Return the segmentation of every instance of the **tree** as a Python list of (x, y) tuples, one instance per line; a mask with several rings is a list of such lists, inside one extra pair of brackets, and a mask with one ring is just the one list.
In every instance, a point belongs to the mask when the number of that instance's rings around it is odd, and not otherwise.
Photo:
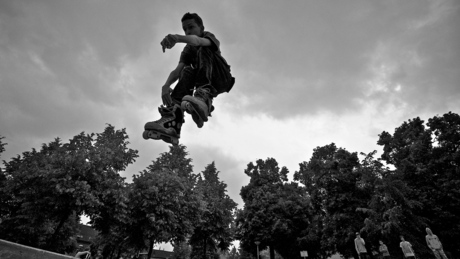
[(245, 171), (246, 174), (252, 178), (247, 186), (242, 187), (240, 194), (244, 202), (244, 209), (238, 211), (236, 220), (237, 232), (237, 237), (241, 241), (240, 245), (244, 250), (255, 254), (256, 248), (255, 241), (260, 241), (259, 250), (261, 251), (270, 246), (270, 258), (274, 258), (275, 254), (275, 250), (284, 257), (289, 258), (298, 257), (301, 245), (299, 241), (301, 234), (309, 225), (309, 209), (310, 203), (305, 191), (295, 183), (287, 183), (287, 178), (288, 170), (284, 167), (280, 169), (276, 160), (271, 157), (266, 160), (257, 160), (255, 166), (251, 161)]
[[(260, 159), (256, 161), (255, 166), (251, 161), (244, 173), (250, 177), (250, 183), (246, 186), (242, 187), (240, 194), (244, 202), (244, 209), (238, 212), (236, 222), (238, 239), (240, 240), (240, 246), (245, 250), (254, 252), (254, 242), (257, 241), (261, 242), (258, 249), (262, 250), (268, 246), (273, 250), (275, 241), (273, 234), (272, 228), (276, 223), (277, 218), (274, 210), (272, 210), (273, 205), (277, 203), (277, 199), (276, 192), (287, 179), (288, 170), (285, 166), (280, 170), (275, 159), (269, 158), (264, 161)], [(274, 251), (270, 254), (274, 254)]]
[(107, 197), (111, 196), (118, 188), (123, 181), (118, 172), (125, 170), (128, 165), (135, 161), (138, 151), (127, 148), (128, 143), (128, 137), (124, 129), (116, 130), (109, 124), (101, 134), (88, 134), (82, 133), (71, 139), (68, 143), (64, 143), (58, 138), (48, 144), (43, 144), (40, 151), (32, 150), (14, 158), (9, 162), (5, 164), (5, 173), (6, 179), (0, 195), (7, 205), (1, 216), (4, 220), (0, 226), (0, 237), (16, 242), (59, 252), (68, 251), (73, 249), (70, 237), (74, 236), (77, 231), (76, 227), (80, 216), (84, 213), (93, 217), (99, 213), (99, 209), (104, 206)]
[(364, 214), (356, 211), (357, 209), (366, 205), (366, 203), (372, 192), (371, 188), (361, 182), (361, 175), (359, 171), (360, 164), (357, 153), (351, 153), (344, 149), (338, 148), (333, 143), (325, 146), (316, 148), (309, 162), (304, 162), (300, 164), (300, 170), (294, 173), (294, 179), (304, 184), (311, 201), (315, 217), (312, 220), (312, 228), (309, 229), (306, 239), (321, 248), (308, 254), (317, 255), (329, 256), (338, 251), (343, 255), (347, 257), (351, 256), (355, 251), (353, 241), (355, 232), (360, 230), (364, 220)]
[(184, 146), (180, 145), (175, 147), (171, 147), (169, 152), (162, 153), (147, 169), (142, 171), (139, 175), (135, 175), (133, 179), (132, 189), (130, 193), (130, 203), (132, 222), (129, 234), (132, 243), (140, 249), (147, 246), (149, 248), (148, 257), (149, 259), (152, 253), (153, 245), (160, 242), (180, 242), (193, 232), (194, 227), (199, 221), (204, 205), (199, 192), (195, 189), (196, 181), (196, 175), (192, 175), (192, 170), (191, 159), (186, 158), (187, 153)]
[(190, 257), (191, 251), (191, 247), (185, 241), (183, 242), (177, 242), (172, 244), (173, 246), (173, 254), (172, 259), (189, 259)]
[(440, 116), (436, 116), (428, 120), (427, 125), (418, 117), (403, 123), (400, 127), (396, 128), (393, 135), (385, 131), (380, 134), (378, 144), (382, 146), (384, 151), (382, 158), (385, 162), (394, 166), (395, 172), (409, 188), (407, 198), (418, 201), (422, 206), (413, 210), (414, 214), (425, 219), (425, 224), (419, 224), (417, 228), (409, 230), (418, 240), (415, 245), (417, 250), (421, 252), (422, 256), (431, 254), (424, 242), (420, 237), (425, 235), (425, 227), (430, 226), (443, 241), (444, 248), (455, 257), (460, 257), (460, 249), (453, 240), (460, 238), (460, 214), (458, 208), (460, 204), (460, 194), (458, 187), (460, 180), (459, 168), (460, 160), (460, 115), (450, 112)]
[(396, 251), (400, 250), (399, 244), (400, 240), (398, 236), (402, 235), (411, 240), (416, 239), (411, 229), (417, 229), (419, 225), (423, 225), (425, 221), (424, 218), (414, 214), (415, 211), (423, 206), (420, 202), (409, 197), (410, 189), (398, 174), (383, 165), (379, 159), (374, 159), (375, 151), (366, 155), (361, 164), (362, 183), (369, 186), (373, 189), (372, 195), (366, 206), (357, 210), (366, 214), (363, 230), (367, 233), (368, 239), (365, 241), (377, 244), (379, 240), (383, 240), (390, 250)]
[(217, 248), (223, 251), (227, 251), (233, 240), (233, 234), (231, 229), (231, 225), (233, 221), (233, 212), (236, 208), (237, 204), (227, 195), (226, 184), (218, 179), (218, 172), (213, 162), (207, 166), (202, 173), (204, 177), (198, 176), (197, 189), (202, 194), (203, 200), (206, 206), (200, 221), (196, 226), (190, 239), (190, 243), (192, 246), (192, 258), (205, 258), (208, 253), (213, 254), (217, 254)]
[[(1, 167), (0, 168), (0, 226), (1, 224), (4, 216), (8, 215), (8, 198), (7, 200), (8, 195), (2, 190), (6, 190), (7, 177), (5, 173), (3, 171)], [(0, 136), (0, 156), (5, 151), (5, 147), (8, 143), (3, 143), (4, 136)]]
[(3, 147), (7, 145), (7, 143), (3, 143), (3, 141), (4, 137), (2, 136), (0, 136), (0, 154), (4, 152), (5, 151), (5, 147)]

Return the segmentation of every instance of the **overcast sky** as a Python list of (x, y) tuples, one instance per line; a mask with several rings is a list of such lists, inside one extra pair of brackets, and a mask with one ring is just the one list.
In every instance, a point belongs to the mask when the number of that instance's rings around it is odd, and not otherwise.
[(309, 160), (314, 148), (332, 143), (351, 152), (369, 152), (382, 149), (376, 144), (381, 131), (393, 132), (403, 122), (418, 116), (425, 120), (451, 111), (460, 112), (460, 1), (456, 0), (347, 0), (341, 1), (315, 0), (290, 1), (234, 0), (230, 1), (78, 0), (0, 0), (0, 134), (8, 144), (0, 159), (5, 160), (60, 137), (64, 142), (81, 132), (100, 133), (109, 122), (118, 129), (126, 128), (133, 149), (139, 150), (140, 158), (122, 174), (129, 180), (170, 147), (162, 141), (144, 140), (142, 134), (145, 122), (159, 119), (157, 108), (161, 103), (161, 88), (170, 72), (177, 64), (184, 45), (179, 44), (163, 53), (159, 42), (168, 34), (183, 34), (180, 19), (185, 12), (196, 12), (203, 18), (205, 30), (214, 33), (221, 42), (222, 54), (231, 66), (236, 83), (232, 91), (214, 99), (215, 112), (203, 128), (198, 129), (188, 113), (181, 134), (181, 144), (186, 145), (196, 173), (203, 171), (206, 165), (215, 161), (221, 179), (228, 184), (229, 195), (242, 207), (239, 190), (250, 181), (243, 171), (249, 162), (272, 157), (293, 173), (299, 169), (298, 163)]

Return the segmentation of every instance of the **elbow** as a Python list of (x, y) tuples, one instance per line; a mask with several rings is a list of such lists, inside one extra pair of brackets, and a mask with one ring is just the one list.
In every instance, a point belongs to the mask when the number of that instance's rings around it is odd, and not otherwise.
[(201, 38), (197, 36), (193, 35), (190, 40), (189, 44), (193, 46), (199, 46), (203, 45), (201, 43)]

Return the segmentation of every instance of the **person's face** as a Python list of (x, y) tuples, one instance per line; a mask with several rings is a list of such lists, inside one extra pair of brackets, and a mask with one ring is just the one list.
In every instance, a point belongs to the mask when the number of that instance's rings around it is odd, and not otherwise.
[(400, 237), (401, 241), (404, 241), (404, 237)]
[(383, 242), (383, 241), (379, 241), (379, 242), (382, 246)]
[(427, 228), (426, 227), (426, 231), (428, 235), (432, 235), (432, 233), (431, 229)]
[(185, 33), (185, 35), (190, 35), (201, 36), (202, 32), (201, 28), (200, 27), (195, 21), (194, 19), (190, 19), (188, 20), (184, 20), (182, 23), (182, 27)]

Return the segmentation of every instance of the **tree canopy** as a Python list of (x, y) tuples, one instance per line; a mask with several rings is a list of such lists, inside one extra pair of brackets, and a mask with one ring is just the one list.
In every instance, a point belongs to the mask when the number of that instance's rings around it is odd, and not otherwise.
[(224, 252), (228, 250), (234, 238), (231, 226), (234, 220), (233, 216), (237, 205), (227, 194), (227, 186), (224, 182), (220, 181), (218, 176), (219, 172), (216, 168), (214, 162), (209, 164), (198, 178), (197, 185), (197, 189), (200, 193), (205, 206), (201, 219), (195, 227), (189, 241), (192, 246), (192, 253), (191, 258), (207, 258), (206, 255), (211, 254), (217, 255), (218, 249)]
[[(175, 258), (191, 258), (218, 257), (218, 249), (228, 251), (234, 239), (240, 240), (239, 249), (232, 247), (229, 258), (255, 258), (257, 240), (260, 251), (267, 250), (270, 257), (300, 258), (300, 251), (308, 250), (309, 258), (322, 258), (338, 252), (346, 257), (357, 256), (354, 246), (355, 231), (365, 239), (368, 253), (378, 250), (378, 241), (382, 239), (394, 256), (400, 255), (399, 236), (403, 235), (413, 246), (417, 255), (421, 257), (433, 256), (425, 242), (425, 228), (429, 226), (440, 239), (449, 258), (460, 258), (460, 249), (456, 243), (460, 236), (460, 124), (460, 115), (450, 112), (424, 121), (417, 117), (404, 122), (391, 133), (384, 131), (378, 135), (377, 144), (383, 148), (378, 158), (377, 151), (366, 153), (349, 151), (332, 143), (315, 148), (310, 158), (300, 163), (290, 181), (288, 168), (279, 166), (275, 158), (259, 159), (248, 164), (244, 172), (249, 178), (249, 183), (241, 188), (240, 194), (244, 203), (241, 208), (227, 195), (227, 184), (219, 179), (219, 172), (213, 161), (199, 174), (193, 172), (193, 165), (184, 145), (170, 147), (169, 152), (163, 153), (129, 182), (119, 175), (138, 157), (138, 152), (130, 148), (126, 131), (109, 125), (101, 133), (79, 134), (65, 143), (58, 138), (41, 146), (40, 150), (33, 149), (4, 162), (4, 167), (0, 169), (0, 238), (23, 244), (60, 252), (73, 251), (80, 215), (87, 215), (93, 228), (99, 232), (94, 245), (102, 247), (104, 259), (135, 255), (142, 250), (149, 249), (150, 255), (154, 244), (161, 242), (174, 242), (176, 251)], [(6, 150), (5, 138), (0, 136), (0, 155)]]
[(95, 221), (95, 228), (103, 230), (104, 226), (96, 220), (103, 213), (101, 209), (118, 196), (118, 190), (124, 185), (124, 180), (118, 173), (125, 170), (128, 165), (134, 162), (138, 151), (127, 148), (128, 143), (128, 137), (124, 129), (117, 130), (109, 124), (101, 134), (89, 134), (81, 133), (73, 138), (67, 143), (62, 143), (59, 137), (47, 144), (43, 144), (40, 151), (34, 149), (14, 158), (9, 162), (5, 162), (5, 167), (3, 187), (0, 192), (1, 199), (5, 206), (1, 212), (2, 223), (0, 227), (0, 237), (12, 241), (60, 252), (67, 251), (73, 249), (71, 237), (76, 235), (76, 226), (80, 216), (84, 213), (91, 216)]

